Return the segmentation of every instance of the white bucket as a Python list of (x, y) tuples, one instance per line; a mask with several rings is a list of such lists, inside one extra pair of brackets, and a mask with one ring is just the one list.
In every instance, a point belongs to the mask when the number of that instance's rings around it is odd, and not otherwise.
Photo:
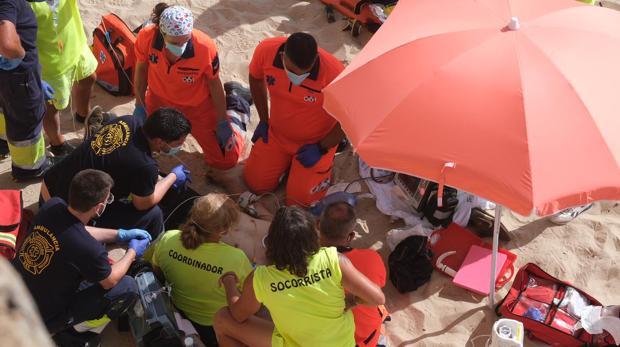
[(518, 321), (509, 319), (498, 319), (493, 326), (493, 330), (491, 336), (491, 347), (523, 347), (524, 332), (524, 328), (522, 323)]

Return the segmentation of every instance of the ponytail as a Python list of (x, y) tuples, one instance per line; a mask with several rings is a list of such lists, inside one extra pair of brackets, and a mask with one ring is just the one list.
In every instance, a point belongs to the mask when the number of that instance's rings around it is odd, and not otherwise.
[(186, 222), (179, 228), (182, 232), (181, 239), (184, 248), (192, 250), (197, 248), (202, 244), (211, 240), (219, 240), (222, 234), (232, 229), (239, 222), (239, 210), (237, 204), (224, 194), (218, 193), (211, 193), (196, 200), (190, 212)]
[(151, 22), (156, 25), (159, 25), (159, 21), (160, 17), (164, 10), (171, 6), (164, 2), (161, 2), (156, 5), (153, 10), (151, 16)]
[(201, 244), (205, 242), (204, 238), (197, 229), (197, 228), (192, 222), (188, 222), (180, 227), (181, 231), (182, 231), (181, 235), (181, 239), (183, 247), (187, 249), (192, 250), (198, 248)]

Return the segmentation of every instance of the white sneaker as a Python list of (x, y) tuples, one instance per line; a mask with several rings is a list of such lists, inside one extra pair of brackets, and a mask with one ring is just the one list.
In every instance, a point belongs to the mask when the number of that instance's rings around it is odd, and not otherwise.
[(561, 211), (551, 216), (549, 219), (553, 224), (563, 225), (568, 223), (576, 218), (581, 214), (585, 212), (591, 208), (593, 205), (592, 203), (586, 205), (570, 208)]

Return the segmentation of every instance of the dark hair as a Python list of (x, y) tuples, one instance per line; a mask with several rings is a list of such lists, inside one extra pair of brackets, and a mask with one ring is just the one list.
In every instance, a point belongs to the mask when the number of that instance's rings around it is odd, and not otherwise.
[(69, 206), (74, 209), (81, 212), (86, 212), (98, 204), (101, 203), (110, 191), (114, 184), (114, 182), (110, 175), (102, 171), (90, 169), (86, 169), (76, 174), (70, 183), (68, 202)]
[(288, 37), (286, 41), (284, 51), (287, 57), (298, 67), (302, 69), (310, 68), (315, 61), (318, 51), (317, 43), (313, 36), (307, 33), (297, 32)]
[(322, 235), (331, 240), (339, 240), (347, 236), (351, 232), (353, 231), (356, 224), (356, 216), (355, 211), (351, 205), (345, 202), (336, 202), (327, 206), (324, 210), (321, 215), (319, 226)]
[(315, 221), (313, 217), (303, 210), (297, 207), (281, 207), (277, 212), (271, 224), (265, 241), (266, 249), (266, 257), (275, 265), (278, 270), (287, 270), (292, 274), (302, 278), (307, 275), (308, 259), (320, 249), (319, 240), (315, 225)]
[(231, 229), (238, 223), (240, 216), (238, 205), (226, 195), (221, 193), (210, 193), (205, 196), (198, 198), (195, 202), (189, 214), (187, 222), (180, 227), (181, 232), (181, 240), (184, 248), (189, 249), (196, 249), (208, 239), (211, 234), (223, 234)]
[(155, 25), (159, 25), (159, 21), (160, 17), (164, 10), (168, 8), (169, 6), (166, 2), (161, 2), (156, 5), (153, 9), (151, 16), (151, 22), (155, 24)]
[(191, 132), (191, 124), (183, 114), (175, 109), (169, 108), (160, 108), (154, 112), (148, 117), (143, 126), (143, 129), (146, 135), (151, 139), (159, 138), (166, 142), (170, 142), (178, 140)]

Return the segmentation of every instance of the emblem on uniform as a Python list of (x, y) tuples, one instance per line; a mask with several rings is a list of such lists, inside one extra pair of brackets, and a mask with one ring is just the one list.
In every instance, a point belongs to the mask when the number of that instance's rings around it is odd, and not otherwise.
[(101, 63), (101, 64), (105, 64), (105, 63), (107, 59), (104, 51), (102, 49), (99, 53), (99, 59)]
[(34, 275), (39, 275), (48, 267), (55, 252), (52, 243), (43, 235), (35, 229), (26, 239), (19, 254), (19, 259), (25, 269)]
[(156, 54), (150, 54), (149, 57), (149, 61), (154, 64), (157, 64), (158, 62), (158, 58)]
[(183, 78), (183, 82), (187, 83), (188, 84), (193, 84), (195, 81), (193, 77), (191, 76), (184, 76)]
[(276, 81), (275, 77), (274, 77), (271, 75), (267, 75), (266, 78), (266, 83), (270, 86), (271, 86), (275, 85)]
[(313, 187), (310, 191), (311, 194), (315, 194), (329, 188), (331, 184), (331, 179), (329, 178), (327, 178), (325, 179), (317, 185)]
[(304, 99), (305, 102), (309, 102), (313, 103), (317, 101), (317, 98), (313, 96), (305, 96)]
[(102, 156), (107, 155), (113, 152), (118, 148), (126, 146), (131, 136), (131, 132), (128, 125), (123, 121), (119, 121), (119, 122), (106, 125), (97, 132), (91, 140), (90, 145), (96, 156)]

